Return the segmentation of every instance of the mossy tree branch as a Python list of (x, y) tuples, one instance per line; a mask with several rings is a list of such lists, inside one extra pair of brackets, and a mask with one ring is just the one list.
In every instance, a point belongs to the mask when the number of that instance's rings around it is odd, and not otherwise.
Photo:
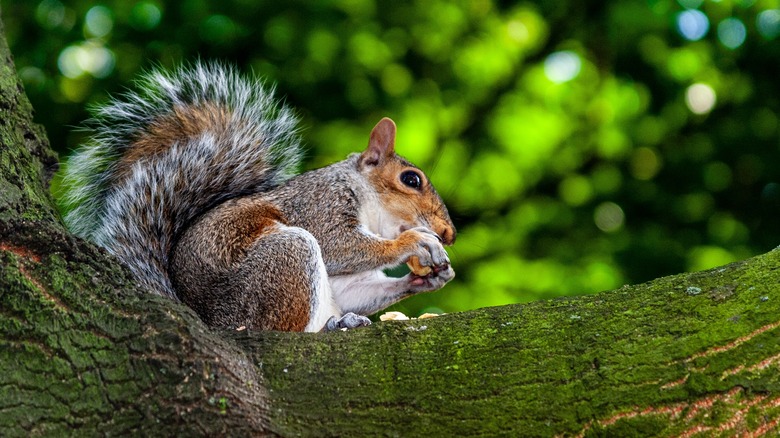
[(707, 272), (675, 276), (596, 295), (480, 310), (426, 320), (380, 323), (366, 329), (326, 334), (220, 332), (207, 329), (187, 307), (136, 290), (126, 271), (102, 251), (71, 236), (62, 225), (46, 188), (56, 161), (40, 128), (31, 122), (31, 108), (18, 81), (4, 37), (0, 36), (0, 315), (0, 436), (21, 436), (62, 433), (182, 435), (203, 434), (311, 436), (390, 435), (396, 436), (453, 435), (645, 435), (690, 436), (700, 434), (778, 433), (780, 425), (780, 250)]

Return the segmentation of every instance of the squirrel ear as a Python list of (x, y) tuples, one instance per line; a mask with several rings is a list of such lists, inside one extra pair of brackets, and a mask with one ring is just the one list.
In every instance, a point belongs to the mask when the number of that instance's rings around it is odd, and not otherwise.
[(396, 124), (389, 118), (385, 117), (378, 122), (371, 132), (368, 147), (361, 155), (358, 162), (360, 166), (368, 165), (375, 166), (382, 164), (385, 159), (392, 157), (395, 153), (394, 149), (396, 133)]

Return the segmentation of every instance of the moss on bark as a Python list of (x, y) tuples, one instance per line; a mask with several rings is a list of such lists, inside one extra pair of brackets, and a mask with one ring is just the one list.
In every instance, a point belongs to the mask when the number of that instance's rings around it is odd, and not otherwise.
[(776, 431), (780, 408), (780, 297), (778, 293), (780, 250), (765, 255), (706, 272), (674, 276), (601, 294), (480, 310), (427, 320), (381, 323), (367, 330), (326, 335), (267, 334), (259, 338), (239, 339), (262, 365), (271, 393), (272, 418), (284, 435), (331, 436), (364, 433), (372, 435), (422, 436), (449, 433), (456, 435), (602, 435), (679, 436), (694, 430), (723, 430), (726, 436), (765, 427)]

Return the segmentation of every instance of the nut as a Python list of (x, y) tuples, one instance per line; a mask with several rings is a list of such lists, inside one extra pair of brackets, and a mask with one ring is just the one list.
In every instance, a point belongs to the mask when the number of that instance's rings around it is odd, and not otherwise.
[(407, 320), (409, 319), (406, 315), (401, 312), (395, 311), (389, 311), (391, 312), (387, 312), (382, 315), (380, 315), (380, 321), (396, 320), (400, 321), (403, 320)]
[(411, 256), (407, 262), (407, 265), (413, 274), (417, 276), (427, 276), (432, 272), (432, 268), (428, 266), (421, 266), (418, 256)]

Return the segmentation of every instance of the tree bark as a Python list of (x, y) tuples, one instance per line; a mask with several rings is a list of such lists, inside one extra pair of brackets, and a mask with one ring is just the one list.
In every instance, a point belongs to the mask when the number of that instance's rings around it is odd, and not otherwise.
[(0, 436), (150, 434), (154, 435), (409, 436), (469, 435), (510, 436), (624, 436), (763, 435), (780, 431), (780, 250), (710, 271), (678, 275), (594, 295), (485, 309), (424, 320), (379, 323), (355, 331), (321, 334), (211, 331), (185, 306), (139, 291), (124, 268), (102, 250), (71, 236), (63, 226), (46, 187), (57, 162), (41, 128), (35, 125), (0, 27), (0, 329)]

